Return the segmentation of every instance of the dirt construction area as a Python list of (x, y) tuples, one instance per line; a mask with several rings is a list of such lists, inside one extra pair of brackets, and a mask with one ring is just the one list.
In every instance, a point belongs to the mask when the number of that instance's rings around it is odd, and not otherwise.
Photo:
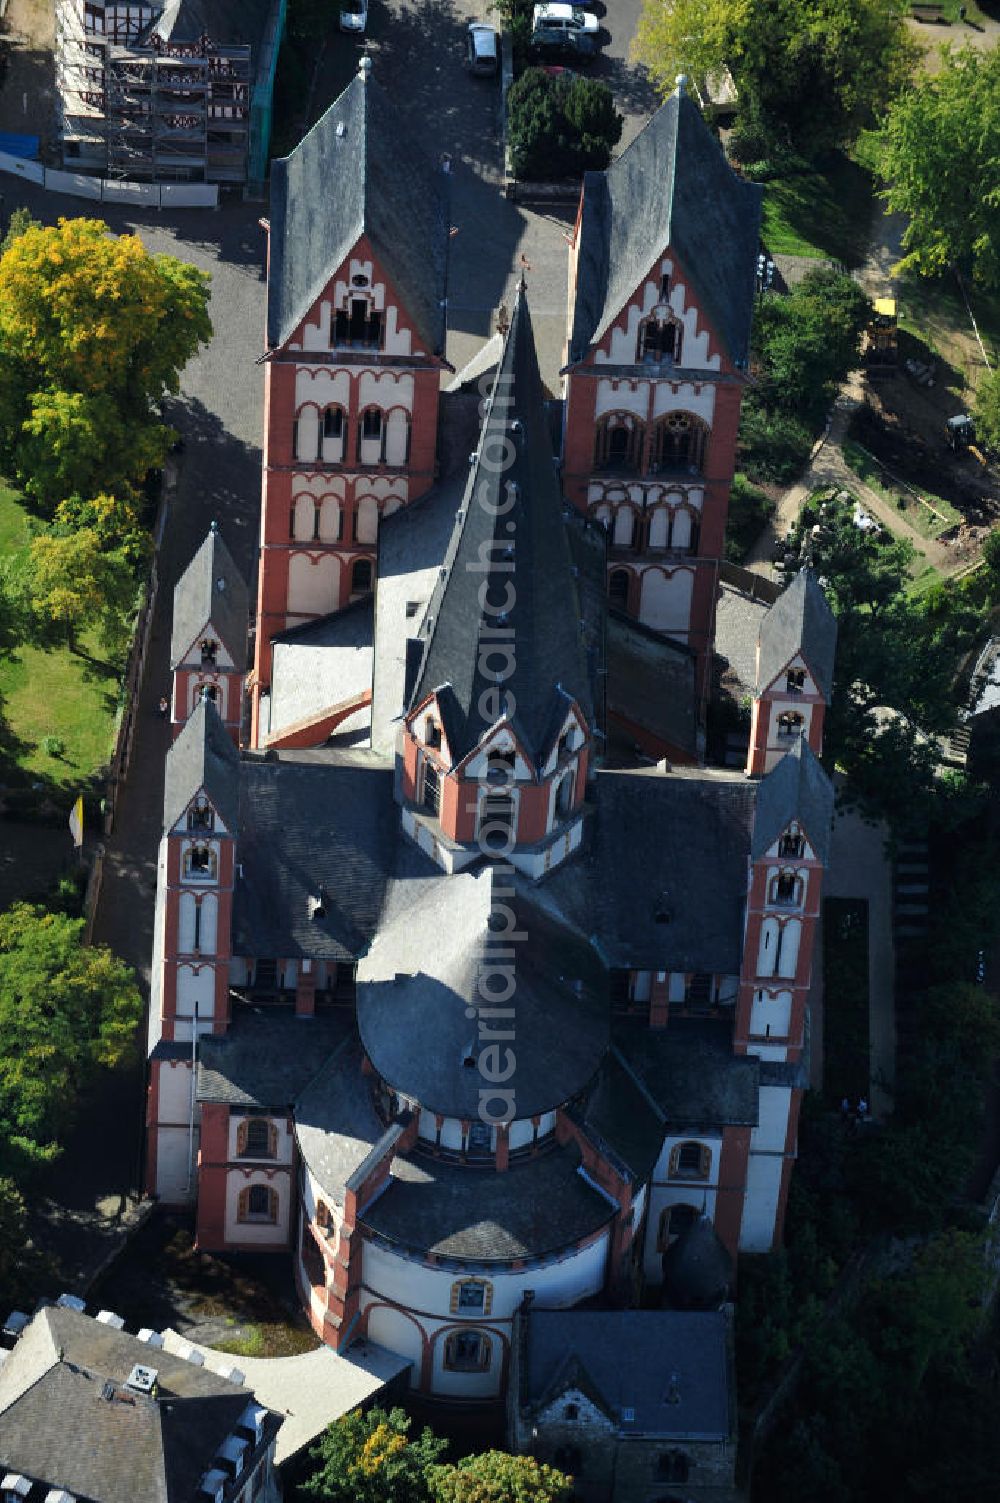
[(53, 53), (55, 33), (53, 0), (7, 0), (6, 5), (0, 0), (0, 131), (38, 136), (41, 142), (43, 159), (49, 160), (48, 152), (55, 137), (55, 102)]

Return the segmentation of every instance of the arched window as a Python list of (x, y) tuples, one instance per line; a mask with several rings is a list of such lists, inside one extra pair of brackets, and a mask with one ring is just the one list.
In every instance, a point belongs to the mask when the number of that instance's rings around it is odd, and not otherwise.
[(595, 445), (595, 468), (620, 472), (636, 472), (641, 462), (645, 424), (633, 414), (625, 412), (614, 412), (604, 416), (597, 425)]
[(492, 1342), (485, 1333), (474, 1331), (463, 1331), (455, 1333), (448, 1337), (445, 1344), (444, 1367), (451, 1371), (466, 1372), (487, 1371), (490, 1365)]
[(432, 716), (428, 716), (425, 721), (424, 734), (424, 740), (426, 745), (431, 748), (437, 749), (441, 747), (442, 743), (442, 731), (440, 725), (436, 722)]
[(802, 714), (796, 711), (787, 711), (779, 714), (777, 724), (777, 733), (779, 737), (791, 739), (798, 737), (802, 734), (804, 723), (804, 718)]
[(695, 1206), (687, 1204), (676, 1204), (665, 1208), (661, 1213), (659, 1221), (657, 1246), (659, 1251), (664, 1252), (675, 1238), (698, 1220), (700, 1213)]
[(320, 1247), (307, 1220), (303, 1214), (301, 1234), (301, 1251), (303, 1268), (312, 1288), (321, 1289), (325, 1287), (326, 1280), (325, 1261)]
[(792, 870), (783, 870), (771, 882), (771, 901), (776, 904), (793, 905), (799, 903), (801, 887), (797, 873)]
[(210, 880), (217, 875), (217, 854), (214, 849), (206, 845), (193, 845), (184, 852), (184, 874), (186, 878)]
[(611, 571), (608, 584), (608, 593), (610, 606), (623, 610), (627, 610), (629, 601), (630, 581), (630, 574), (628, 570), (621, 569)]
[(354, 526), (354, 541), (359, 543), (374, 544), (377, 540), (379, 524), (379, 513), (378, 502), (374, 496), (368, 495), (360, 498), (357, 503)]
[(421, 796), (421, 803), (423, 807), (436, 816), (440, 813), (440, 779), (438, 771), (431, 763), (425, 761), (423, 768), (423, 778)]
[(570, 769), (562, 777), (558, 785), (556, 796), (556, 812), (558, 816), (565, 817), (572, 813), (575, 803), (575, 773)]
[(797, 824), (792, 824), (780, 839), (778, 848), (779, 856), (784, 857), (800, 857), (804, 856), (805, 842)]
[(672, 1449), (660, 1454), (658, 1461), (658, 1473), (663, 1480), (671, 1482), (687, 1483), (690, 1470), (690, 1459), (684, 1452), (677, 1449)]
[(450, 1306), (451, 1313), (472, 1317), (477, 1314), (490, 1315), (492, 1305), (492, 1284), (488, 1281), (480, 1279), (463, 1279), (454, 1282), (451, 1289)]
[(276, 1153), (276, 1128), (265, 1118), (254, 1117), (243, 1120), (238, 1131), (238, 1152), (241, 1157), (272, 1158)]
[(360, 464), (380, 464), (384, 456), (384, 444), (385, 428), (384, 415), (379, 408), (369, 407), (361, 415), (359, 422), (359, 444), (358, 455)]
[(273, 1223), (277, 1221), (278, 1202), (277, 1191), (264, 1184), (254, 1184), (243, 1189), (240, 1193), (238, 1201), (238, 1219), (242, 1222), (262, 1222)]
[(481, 815), (478, 836), (481, 849), (492, 854), (503, 854), (511, 850), (515, 837), (515, 806), (513, 798), (505, 792), (490, 790), (479, 805)]
[(372, 591), (372, 562), (367, 559), (357, 559), (352, 567), (351, 584), (351, 593), (354, 595), (368, 593)]
[(653, 468), (658, 471), (700, 472), (703, 464), (708, 431), (704, 422), (690, 413), (678, 411), (669, 413), (657, 421), (654, 431), (653, 452)]
[(188, 829), (193, 830), (211, 830), (213, 826), (213, 817), (211, 808), (205, 798), (200, 796), (189, 810), (188, 817)]
[(670, 1178), (707, 1179), (710, 1173), (712, 1156), (711, 1148), (693, 1140), (676, 1144), (671, 1151), (669, 1167)]
[(639, 323), (637, 345), (637, 362), (657, 363), (668, 360), (673, 361), (680, 360), (680, 328), (674, 320), (661, 314), (652, 315)]
[(324, 462), (331, 463), (339, 463), (344, 459), (345, 415), (342, 407), (330, 405), (326, 407), (323, 413), (321, 455)]
[(619, 507), (615, 514), (612, 547), (632, 547), (635, 537), (635, 515), (630, 505), (624, 504)]

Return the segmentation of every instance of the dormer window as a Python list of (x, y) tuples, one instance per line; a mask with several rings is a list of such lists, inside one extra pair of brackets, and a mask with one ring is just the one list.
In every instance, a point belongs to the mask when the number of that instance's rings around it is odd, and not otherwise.
[(488, 776), (491, 781), (506, 783), (513, 781), (515, 776), (516, 754), (512, 749), (508, 751), (492, 748), (488, 753)]
[(802, 734), (804, 723), (804, 718), (800, 712), (789, 711), (778, 715), (777, 730), (777, 736), (788, 739), (794, 739)]
[(800, 668), (788, 670), (786, 678), (786, 693), (795, 694), (803, 692), (805, 685), (805, 670)]
[(436, 749), (440, 749), (442, 745), (442, 732), (441, 728), (432, 717), (427, 717), (425, 722), (424, 737), (425, 743), (429, 748)]
[(211, 830), (213, 826), (212, 811), (207, 802), (200, 799), (188, 812), (188, 828), (192, 830)]
[(557, 757), (559, 761), (565, 760), (571, 756), (574, 750), (573, 743), (573, 729), (569, 727), (561, 736), (558, 743), (557, 753)]
[(200, 643), (200, 651), (202, 664), (210, 664), (214, 665), (216, 662), (219, 645), (217, 641), (211, 638), (205, 637)]
[(793, 825), (788, 830), (780, 839), (778, 849), (779, 856), (787, 858), (803, 857), (805, 848), (804, 838), (797, 826)]

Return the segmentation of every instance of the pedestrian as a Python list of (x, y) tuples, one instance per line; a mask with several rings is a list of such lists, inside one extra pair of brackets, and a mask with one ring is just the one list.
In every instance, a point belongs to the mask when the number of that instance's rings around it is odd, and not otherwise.
[(868, 1113), (868, 1101), (863, 1097), (858, 1099), (857, 1113), (859, 1121), (866, 1120)]
[(840, 1109), (842, 1121), (846, 1124), (849, 1120), (851, 1115), (851, 1107), (849, 1098), (846, 1095), (841, 1102)]
[(161, 695), (158, 706), (158, 714), (161, 719), (166, 720), (169, 713), (169, 703), (168, 699), (165, 695)]

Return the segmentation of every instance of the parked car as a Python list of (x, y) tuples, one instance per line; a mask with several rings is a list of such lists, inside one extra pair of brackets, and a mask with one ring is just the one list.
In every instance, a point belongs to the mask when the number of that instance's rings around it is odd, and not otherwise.
[(491, 27), (481, 22), (473, 22), (468, 24), (466, 40), (466, 61), (469, 72), (481, 76), (494, 76), (499, 68), (499, 38), (497, 32)]
[(368, 0), (340, 0), (339, 26), (342, 31), (360, 34), (366, 30), (368, 15)]
[(578, 6), (565, 3), (547, 3), (534, 6), (532, 21), (531, 46), (538, 53), (551, 56), (569, 54), (582, 58), (594, 57), (600, 46), (600, 23), (593, 13)]

